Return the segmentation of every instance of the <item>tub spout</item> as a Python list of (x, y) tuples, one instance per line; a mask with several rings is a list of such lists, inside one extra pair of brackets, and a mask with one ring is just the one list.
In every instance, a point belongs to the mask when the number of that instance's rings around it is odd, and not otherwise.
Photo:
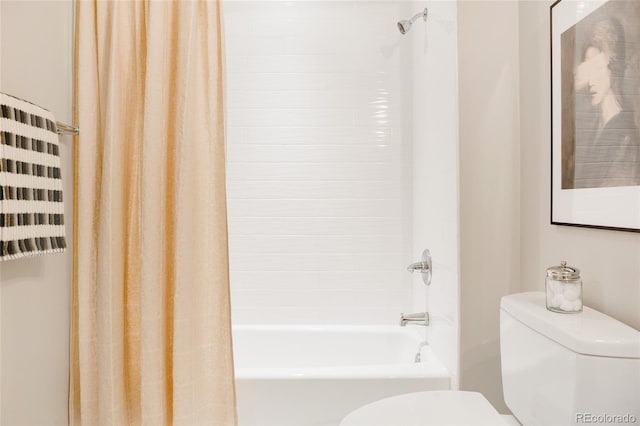
[(407, 314), (401, 313), (400, 326), (405, 326), (408, 324), (427, 326), (429, 325), (429, 312), (421, 312), (423, 313)]

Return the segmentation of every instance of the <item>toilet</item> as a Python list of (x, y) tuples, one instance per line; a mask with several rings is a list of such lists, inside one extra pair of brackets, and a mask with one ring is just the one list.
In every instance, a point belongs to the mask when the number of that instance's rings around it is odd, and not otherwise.
[(580, 314), (562, 314), (550, 312), (546, 309), (544, 292), (527, 292), (502, 297), (500, 307), (500, 336), (503, 389), (505, 402), (517, 420), (500, 415), (481, 394), (475, 392), (453, 391), (428, 391), (400, 395), (380, 400), (356, 409), (343, 419), (341, 426), (502, 425), (508, 424), (537, 425), (576, 425), (589, 423), (612, 424), (640, 424), (640, 332), (602, 313), (587, 307)]

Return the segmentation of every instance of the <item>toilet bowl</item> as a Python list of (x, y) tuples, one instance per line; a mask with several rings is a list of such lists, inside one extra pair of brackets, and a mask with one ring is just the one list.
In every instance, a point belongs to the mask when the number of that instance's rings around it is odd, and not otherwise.
[(427, 391), (400, 395), (383, 399), (364, 406), (354, 411), (343, 419), (340, 426), (443, 426), (447, 425), (472, 426), (481, 425), (496, 426), (509, 424), (480, 393), (460, 391)]
[(632, 424), (640, 420), (640, 332), (587, 306), (580, 314), (560, 314), (547, 311), (544, 293), (530, 292), (502, 297), (500, 308), (500, 340), (503, 387), (505, 402), (515, 417), (500, 415), (482, 395), (475, 392), (453, 391), (435, 391), (411, 393), (383, 399), (358, 408), (343, 419), (340, 426), (515, 425), (576, 425), (584, 423), (584, 414), (615, 416), (631, 420)]

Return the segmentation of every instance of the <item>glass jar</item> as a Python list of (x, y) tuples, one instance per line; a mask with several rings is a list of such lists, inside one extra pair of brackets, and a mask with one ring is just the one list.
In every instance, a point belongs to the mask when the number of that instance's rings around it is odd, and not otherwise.
[(548, 268), (546, 278), (546, 306), (548, 310), (561, 313), (577, 313), (582, 312), (582, 301), (583, 287), (579, 269), (567, 265), (563, 260), (560, 265)]

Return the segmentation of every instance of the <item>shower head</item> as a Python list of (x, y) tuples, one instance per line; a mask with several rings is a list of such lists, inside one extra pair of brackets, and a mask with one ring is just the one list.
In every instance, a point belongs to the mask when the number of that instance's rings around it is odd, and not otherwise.
[(401, 34), (405, 34), (409, 30), (411, 26), (411, 22), (407, 20), (402, 20), (397, 23), (397, 26)]
[(418, 18), (422, 17), (425, 22), (427, 19), (428, 14), (428, 10), (426, 7), (423, 11), (415, 15), (409, 20), (402, 20), (397, 23), (398, 30), (399, 30), (401, 34), (405, 34), (410, 30), (411, 26)]

